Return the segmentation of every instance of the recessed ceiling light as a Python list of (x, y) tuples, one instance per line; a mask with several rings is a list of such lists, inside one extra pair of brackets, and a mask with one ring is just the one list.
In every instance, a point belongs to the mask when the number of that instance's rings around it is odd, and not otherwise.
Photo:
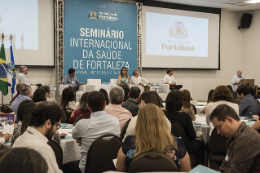
[(256, 3), (260, 3), (260, 0), (248, 0), (244, 2), (247, 3), (252, 3), (252, 4)]

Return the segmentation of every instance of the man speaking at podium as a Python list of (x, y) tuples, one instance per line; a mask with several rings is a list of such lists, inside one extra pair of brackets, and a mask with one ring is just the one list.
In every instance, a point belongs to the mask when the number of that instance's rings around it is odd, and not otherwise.
[(239, 70), (238, 69), (237, 74), (235, 77), (234, 75), (232, 79), (233, 91), (233, 96), (234, 98), (232, 99), (236, 99), (237, 97), (237, 87), (241, 79), (245, 79), (242, 77), (242, 72), (243, 71)]
[(163, 84), (169, 84), (170, 88), (170, 90), (177, 89), (183, 88), (182, 87), (182, 85), (176, 85), (176, 83), (175, 79), (173, 75), (173, 69), (168, 68), (166, 72), (167, 73), (164, 77), (163, 80)]

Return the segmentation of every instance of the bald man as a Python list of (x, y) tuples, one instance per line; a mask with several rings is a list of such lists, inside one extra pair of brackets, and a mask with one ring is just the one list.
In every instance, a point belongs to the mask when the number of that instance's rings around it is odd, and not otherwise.
[(245, 79), (242, 77), (242, 72), (243, 71), (239, 70), (238, 69), (237, 74), (235, 77), (234, 75), (232, 79), (233, 91), (234, 99), (238, 98), (237, 97), (237, 90), (236, 92), (237, 88), (237, 87), (241, 79)]

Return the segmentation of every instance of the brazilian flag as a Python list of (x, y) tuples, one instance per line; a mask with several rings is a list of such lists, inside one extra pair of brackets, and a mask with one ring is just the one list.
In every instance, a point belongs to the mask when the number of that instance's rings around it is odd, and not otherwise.
[(0, 90), (2, 91), (3, 95), (7, 95), (8, 93), (8, 86), (7, 71), (6, 59), (4, 46), (3, 42), (1, 46), (0, 57)]

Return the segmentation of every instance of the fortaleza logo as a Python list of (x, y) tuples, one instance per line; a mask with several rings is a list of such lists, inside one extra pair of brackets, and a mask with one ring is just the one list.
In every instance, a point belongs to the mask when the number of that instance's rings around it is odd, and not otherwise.
[(184, 26), (182, 22), (175, 22), (175, 24), (174, 25), (170, 27), (169, 34), (170, 36), (174, 38), (183, 39), (188, 37), (188, 32), (186, 28)]
[(194, 51), (194, 46), (190, 46), (189, 43), (190, 42), (180, 41), (181, 40), (188, 38), (188, 32), (186, 28), (185, 27), (182, 22), (175, 22), (175, 24), (174, 25), (170, 27), (169, 34), (172, 37), (176, 39), (178, 39), (178, 41), (174, 40), (175, 41), (168, 41), (168, 43), (176, 43), (173, 45), (168, 45), (164, 43), (162, 43), (161, 49), (164, 50), (168, 50), (185, 51)]
[(101, 12), (96, 12), (95, 10), (91, 10), (91, 12), (88, 12), (88, 18), (90, 19), (97, 20), (112, 21), (117, 21), (118, 19), (118, 14), (116, 13), (103, 12), (99, 11)]

